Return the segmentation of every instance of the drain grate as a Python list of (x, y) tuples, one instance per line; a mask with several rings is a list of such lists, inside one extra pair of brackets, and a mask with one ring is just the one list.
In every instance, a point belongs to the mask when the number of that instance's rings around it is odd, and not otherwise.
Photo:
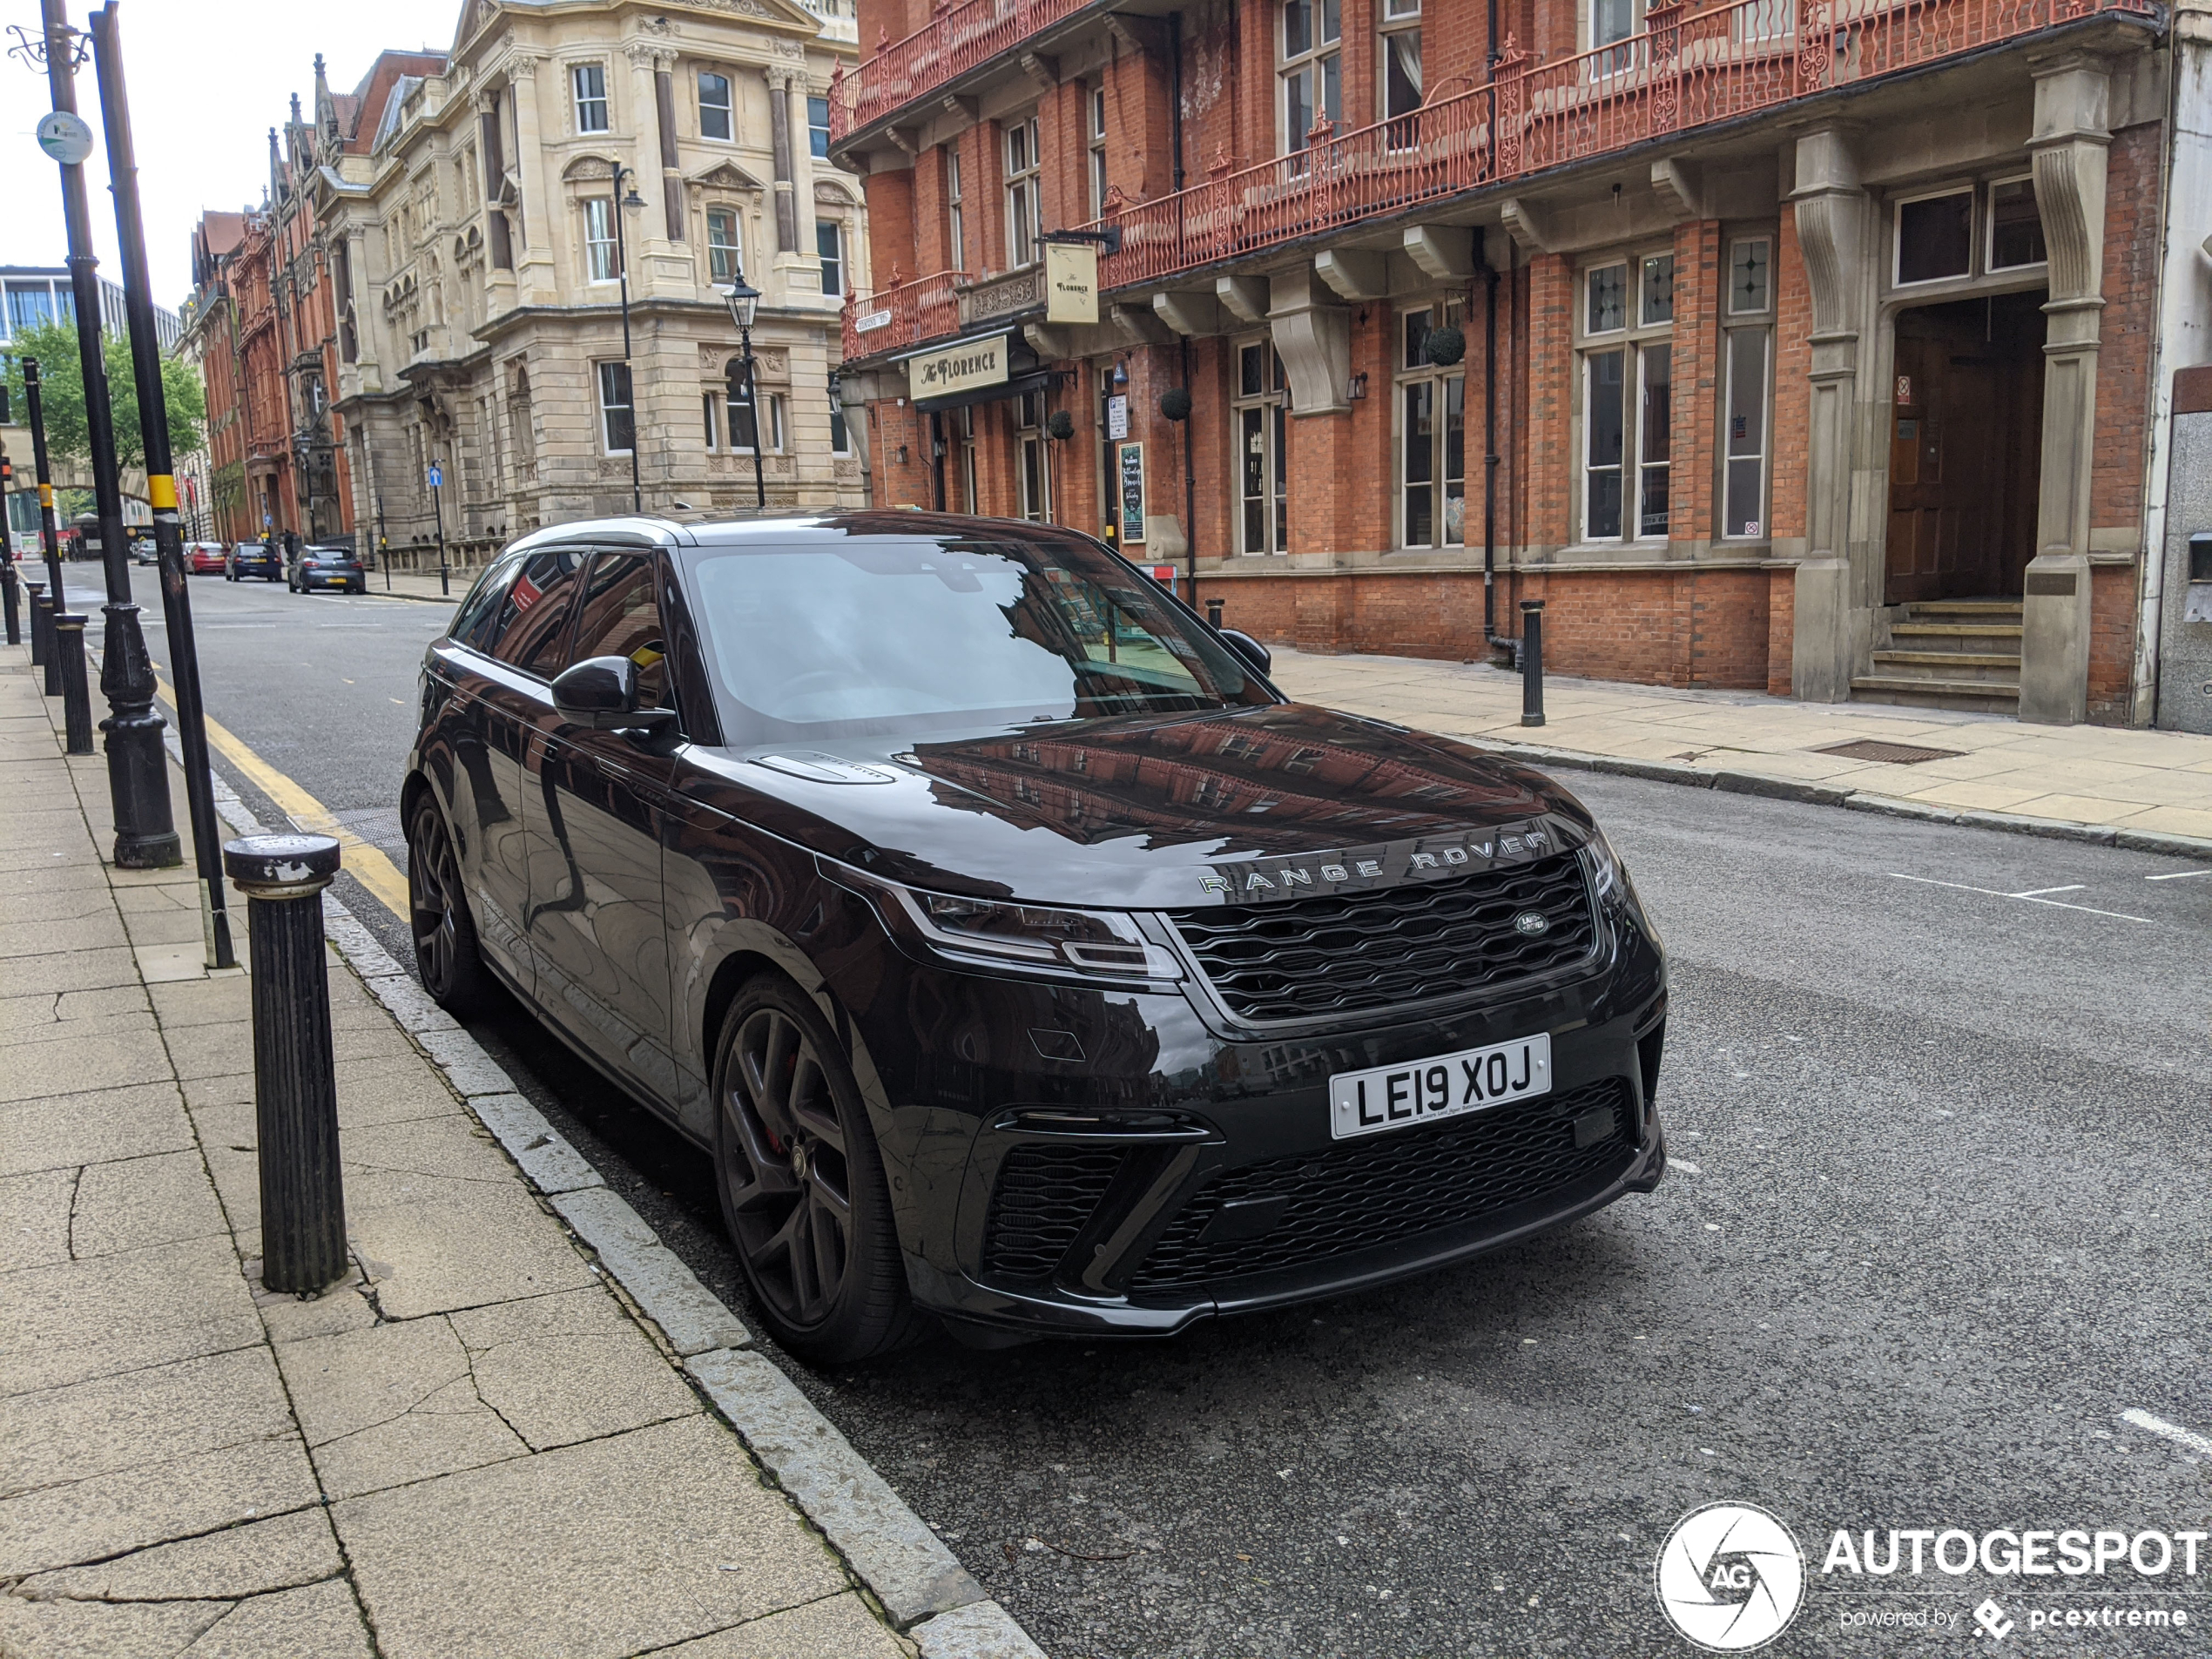
[(1817, 749), (1815, 752), (1871, 762), (1911, 765), (1959, 756), (1962, 752), (1946, 749), (1869, 739), (1858, 739)]

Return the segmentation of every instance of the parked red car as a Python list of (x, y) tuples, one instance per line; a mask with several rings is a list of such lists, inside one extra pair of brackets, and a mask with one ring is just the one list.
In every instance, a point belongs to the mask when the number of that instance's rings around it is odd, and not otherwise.
[(212, 542), (197, 542), (185, 544), (185, 559), (188, 574), (223, 574), (226, 570), (226, 550), (223, 543)]

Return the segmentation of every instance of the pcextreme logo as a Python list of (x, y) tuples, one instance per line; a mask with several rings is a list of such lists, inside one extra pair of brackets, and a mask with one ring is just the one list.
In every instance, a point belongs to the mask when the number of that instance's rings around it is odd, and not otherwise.
[(1692, 1644), (1711, 1652), (1747, 1652), (1770, 1643), (1788, 1628), (1801, 1605), (1805, 1588), (1805, 1561), (1790, 1529), (1772, 1514), (1754, 1505), (1723, 1501), (1705, 1505), (1686, 1514), (1670, 1531), (1660, 1551), (1656, 1575), (1657, 1598), (1670, 1624)]

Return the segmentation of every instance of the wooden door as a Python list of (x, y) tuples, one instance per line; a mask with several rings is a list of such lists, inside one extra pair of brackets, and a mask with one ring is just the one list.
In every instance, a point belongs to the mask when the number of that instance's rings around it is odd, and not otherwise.
[(1993, 594), (2001, 581), (1997, 554), (2004, 532), (2007, 445), (2003, 442), (2012, 412), (2001, 394), (2003, 362), (1979, 335), (1965, 338), (1944, 319), (1907, 312), (1898, 318), (1890, 420), (1890, 503), (1885, 569), (1885, 604), (1896, 604)]

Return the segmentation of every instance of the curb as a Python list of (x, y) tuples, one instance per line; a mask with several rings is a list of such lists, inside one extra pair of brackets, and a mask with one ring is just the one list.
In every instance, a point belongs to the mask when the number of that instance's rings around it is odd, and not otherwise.
[[(1041, 1649), (779, 1368), (754, 1349), (744, 1322), (701, 1283), (579, 1151), (565, 1142), (471, 1035), (435, 1004), (344, 904), (326, 888), (323, 907), (327, 937), (372, 995), (442, 1073), (462, 1103), (514, 1160), (527, 1183), (597, 1258), (597, 1264), (660, 1331), (688, 1376), (926, 1659), (1046, 1659)], [(262, 831), (235, 792), (210, 768), (216, 811), (235, 834)], [(177, 757), (174, 731), (165, 734)]]
[[(451, 607), (457, 606), (466, 593), (465, 585), (462, 591), (448, 596), (435, 596), (399, 591), (395, 590), (388, 591), (369, 590), (360, 597), (433, 604)], [(475, 572), (471, 571), (470, 578), (473, 583)]]
[(1952, 809), (1896, 797), (1734, 769), (1704, 769), (1677, 762), (1598, 755), (1489, 738), (1454, 739), (1474, 747), (1541, 767), (1586, 771), (1851, 810), (1960, 826), (2070, 840), (2195, 860), (2212, 860), (2212, 839), (1973, 809)]

